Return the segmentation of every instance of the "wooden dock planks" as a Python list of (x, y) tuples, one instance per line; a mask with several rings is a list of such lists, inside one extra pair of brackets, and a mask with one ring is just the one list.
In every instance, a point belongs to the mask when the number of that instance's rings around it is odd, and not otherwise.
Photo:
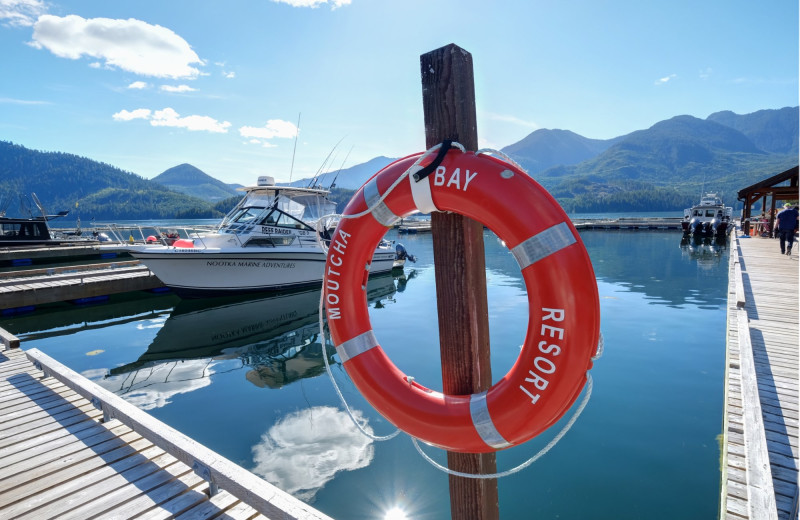
[[(101, 390), (87, 400), (86, 391), (97, 386), (34, 349), (27, 353), (15, 348), (0, 351), (0, 518), (28, 519), (147, 518), (238, 518), (245, 519), (286, 518), (323, 520), (327, 517), (163, 424), (114, 395)], [(46, 373), (52, 371), (60, 378), (48, 377), (28, 360), (29, 356), (41, 362)], [(193, 467), (202, 468), (207, 473), (222, 489), (204, 479)], [(268, 517), (259, 512), (269, 511)]]
[(7, 309), (46, 304), (141, 290), (147, 290), (163, 287), (163, 283), (145, 266), (130, 262), (108, 264), (104, 267), (80, 266), (80, 272), (54, 272), (50, 274), (42, 273), (13, 277), (4, 276), (0, 281), (0, 309)]
[(778, 241), (774, 239), (736, 237), (731, 252), (728, 310), (728, 326), (721, 510), (720, 518), (729, 519), (797, 519), (798, 469), (798, 377), (799, 361), (798, 276), (799, 266), (797, 258), (780, 254)]

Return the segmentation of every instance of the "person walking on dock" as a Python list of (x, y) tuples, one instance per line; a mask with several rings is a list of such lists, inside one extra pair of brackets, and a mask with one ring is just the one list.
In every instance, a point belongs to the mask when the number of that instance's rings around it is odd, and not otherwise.
[(783, 210), (779, 212), (776, 218), (778, 222), (777, 229), (779, 235), (781, 254), (791, 255), (791, 252), (794, 240), (794, 235), (798, 227), (798, 210), (788, 203), (786, 203)]

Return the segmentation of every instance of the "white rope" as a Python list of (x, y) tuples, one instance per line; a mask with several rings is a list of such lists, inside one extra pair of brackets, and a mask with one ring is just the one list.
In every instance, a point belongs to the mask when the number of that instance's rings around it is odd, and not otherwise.
[(378, 436), (366, 431), (362, 425), (355, 417), (351, 410), (332, 373), (328, 360), (326, 344), (326, 339), (324, 331), (323, 308), (324, 294), (323, 290), (319, 306), (319, 324), (323, 358), (327, 372), (335, 390), (342, 404), (353, 422), (362, 434), (375, 441), (383, 441), (391, 439), (400, 433), (401, 430), (397, 429), (391, 434), (384, 436)]
[(520, 165), (509, 156), (503, 152), (499, 150), (488, 148), (483, 148), (475, 152), (475, 155), (487, 154), (488, 155), (498, 155), (502, 157), (505, 161), (511, 163), (515, 167), (521, 171), (527, 173), (527, 171)]
[[(319, 311), (319, 327), (324, 361), (327, 373), (336, 392), (343, 406), (353, 422), (362, 433), (369, 438), (376, 441), (384, 441), (392, 438), (399, 434), (401, 430), (397, 429), (391, 434), (384, 436), (376, 436), (366, 431), (353, 414), (332, 373), (328, 360), (324, 327), (324, 286), (320, 296)], [(358, 218), (372, 212), (374, 208), (383, 203), (384, 199), (395, 189), (424, 158), (440, 148), (442, 144), (438, 144), (425, 152), (402, 174), (392, 184), (380, 198), (365, 210), (359, 213), (350, 215), (330, 214), (320, 217), (315, 225), (317, 243), (327, 256), (328, 248), (322, 239), (321, 233), (325, 226), (321, 230), (320, 225), (324, 220), (334, 218)], [(465, 148), (459, 143), (451, 144), (465, 153)]]
[(452, 470), (438, 463), (429, 457), (421, 448), (416, 438), (411, 437), (413, 443), (417, 450), (424, 459), (437, 469), (450, 475), (475, 479), (495, 479), (500, 478), (514, 474), (526, 468), (550, 451), (561, 439), (569, 430), (583, 411), (587, 404), (591, 395), (593, 387), (593, 381), (590, 374), (587, 373), (586, 393), (578, 408), (568, 422), (556, 436), (543, 448), (533, 456), (521, 464), (508, 470), (501, 472), (489, 474), (480, 474), (466, 473)]
[[(500, 478), (514, 474), (526, 468), (550, 451), (572, 427), (587, 405), (593, 389), (593, 379), (587, 371), (587, 378), (586, 391), (583, 399), (573, 415), (558, 434), (543, 448), (532, 457), (518, 466), (502, 472), (490, 474), (474, 474), (455, 471), (441, 465), (429, 457), (421, 448), (416, 438), (410, 437), (417, 450), (424, 459), (436, 468), (448, 474), (468, 478), (479, 479)], [(324, 327), (324, 287), (320, 297), (319, 310), (319, 328), (324, 361), (327, 373), (336, 392), (343, 406), (353, 422), (362, 434), (375, 441), (383, 441), (391, 439), (398, 435), (402, 430), (397, 429), (391, 434), (384, 436), (378, 436), (366, 431), (362, 425), (355, 417), (344, 396), (334, 378), (328, 360)], [(330, 214), (319, 218), (315, 226), (317, 242), (326, 255), (328, 249), (321, 237), (320, 223), (329, 218), (358, 218), (370, 213), (387, 198), (390, 194), (410, 173), (427, 156), (440, 148), (442, 144), (438, 144), (424, 152), (403, 174), (398, 177), (381, 197), (365, 210), (359, 213), (350, 215)], [(477, 150), (476, 155), (485, 154), (496, 154), (501, 156), (520, 170), (525, 171), (522, 167), (501, 151), (490, 149)], [(603, 339), (601, 334), (595, 355), (591, 359), (597, 360), (603, 353)], [(451, 143), (465, 153), (465, 148), (459, 143)]]

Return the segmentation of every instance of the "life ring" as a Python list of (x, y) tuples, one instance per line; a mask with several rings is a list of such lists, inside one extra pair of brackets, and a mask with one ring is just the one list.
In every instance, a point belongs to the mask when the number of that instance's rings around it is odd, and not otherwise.
[[(330, 243), (324, 278), (324, 302), (332, 340), (350, 378), (371, 405), (394, 425), (414, 437), (449, 451), (478, 453), (496, 451), (526, 442), (556, 422), (571, 407), (583, 388), (598, 346), (600, 317), (597, 287), (590, 259), (572, 223), (554, 198), (528, 175), (514, 165), (488, 155), (450, 149), (432, 174), (418, 182), (414, 177), (421, 154), (405, 157), (380, 170), (352, 197), (343, 214), (363, 216), (341, 219)], [(418, 211), (429, 212), (434, 210), (456, 212), (481, 222), (505, 242), (520, 265), (528, 295), (529, 319), (525, 340), (517, 361), (506, 375), (485, 392), (469, 395), (447, 395), (424, 387), (398, 369), (384, 352), (372, 331), (365, 294), (370, 259), (379, 241), (396, 221)], [(413, 165), (408, 180), (402, 180), (370, 213), (365, 213)]]

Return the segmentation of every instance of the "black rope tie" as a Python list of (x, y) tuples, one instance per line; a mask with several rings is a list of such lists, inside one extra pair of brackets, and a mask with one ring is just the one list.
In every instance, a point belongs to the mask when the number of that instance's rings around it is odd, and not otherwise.
[(453, 140), (444, 140), (441, 145), (435, 158), (430, 164), (413, 174), (414, 181), (419, 182), (424, 179), (436, 170), (436, 169), (442, 162), (446, 154), (451, 147)]

